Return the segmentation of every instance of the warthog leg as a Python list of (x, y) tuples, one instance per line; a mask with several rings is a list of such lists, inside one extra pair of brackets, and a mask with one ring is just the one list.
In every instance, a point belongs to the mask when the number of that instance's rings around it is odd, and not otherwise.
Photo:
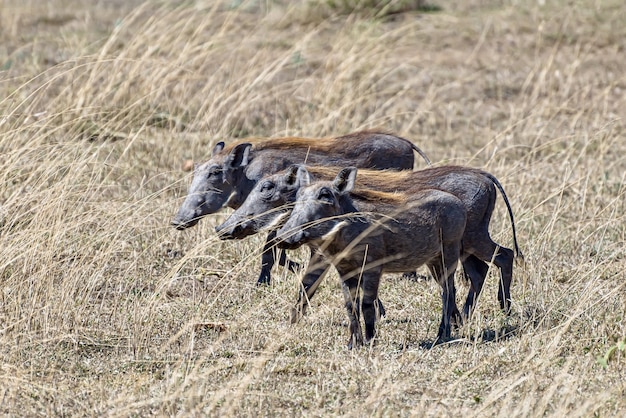
[[(506, 313), (510, 313), (510, 307), (511, 299), (510, 292), (514, 260), (514, 252), (510, 249), (498, 245), (490, 239), (483, 242), (481, 246), (476, 246), (472, 253), (481, 260), (488, 262), (493, 262), (500, 270), (501, 279), (499, 284), (498, 299), (502, 310)], [(479, 267), (478, 271), (482, 271)]]
[(466, 278), (470, 281), (470, 286), (463, 311), (465, 318), (469, 318), (472, 313), (475, 304), (484, 284), (489, 267), (488, 264), (473, 255), (469, 255), (462, 263), (464, 274)]
[(514, 261), (514, 255), (513, 250), (504, 247), (500, 247), (498, 254), (494, 260), (494, 262), (501, 270), (501, 278), (498, 296), (501, 308), (506, 314), (510, 313), (511, 296), (510, 291), (512, 279), (512, 273)]
[(300, 269), (300, 264), (291, 260), (288, 260), (286, 256), (286, 252), (283, 250), (280, 251), (279, 266), (283, 267), (286, 266), (291, 272), (295, 272)]
[(276, 257), (276, 249), (274, 240), (276, 236), (276, 231), (270, 231), (266, 239), (263, 249), (261, 260), (262, 260), (261, 267), (261, 271), (257, 281), (257, 285), (268, 284), (270, 283), (271, 275), (271, 271), (275, 263)]
[(297, 303), (296, 304), (291, 313), (291, 323), (296, 323), (305, 313), (309, 303), (309, 300), (312, 298), (323, 278), (330, 268), (331, 264), (326, 261), (323, 256), (313, 249), (311, 249), (311, 257), (305, 274), (302, 279)]
[(361, 284), (363, 293), (361, 310), (363, 315), (365, 326), (365, 342), (368, 343), (374, 338), (376, 333), (375, 328), (375, 324), (377, 317), (376, 312), (376, 308), (378, 289), (382, 272), (381, 268), (374, 270), (370, 270), (364, 273), (361, 279)]
[(451, 338), (451, 324), (453, 320), (456, 322), (462, 321), (460, 313), (456, 305), (456, 291), (454, 281), (454, 277), (460, 248), (459, 244), (453, 243), (446, 246), (442, 256), (443, 260), (439, 259), (433, 262), (428, 266), (433, 276), (441, 286), (442, 290), (442, 315), (438, 333), (438, 339), (447, 340)]
[[(315, 250), (311, 248), (311, 257), (304, 275), (302, 279), (299, 293), (298, 300), (291, 312), (291, 323), (296, 323), (306, 312), (309, 302), (313, 297), (326, 274), (332, 265), (319, 253)], [(386, 312), (385, 308), (381, 300), (377, 299), (378, 317), (386, 317)]]
[(351, 277), (342, 281), (342, 290), (344, 295), (345, 305), (349, 320), (350, 326), (349, 324), (350, 337), (348, 341), (348, 348), (351, 349), (363, 345), (363, 337), (360, 322), (360, 308), (358, 278), (356, 277)]
[[(261, 271), (257, 281), (257, 285), (270, 284), (271, 276), (271, 271), (276, 261), (276, 253), (278, 250), (275, 245), (276, 230), (269, 232), (263, 248), (262, 257)], [(288, 268), (293, 272), (299, 268), (299, 264), (289, 260), (287, 262), (285, 251), (281, 251), (279, 262), (280, 267), (288, 263)]]

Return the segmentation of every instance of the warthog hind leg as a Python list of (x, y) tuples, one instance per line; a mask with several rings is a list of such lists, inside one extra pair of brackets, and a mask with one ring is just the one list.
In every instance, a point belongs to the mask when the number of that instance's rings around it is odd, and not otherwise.
[(475, 304), (484, 284), (489, 267), (488, 264), (473, 255), (469, 255), (462, 263), (465, 277), (469, 280), (470, 286), (464, 308), (463, 312), (465, 317), (469, 318), (472, 313)]

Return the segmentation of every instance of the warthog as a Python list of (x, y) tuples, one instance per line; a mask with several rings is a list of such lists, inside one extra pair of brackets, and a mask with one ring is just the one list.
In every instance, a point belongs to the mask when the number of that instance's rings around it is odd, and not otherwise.
[[(226, 146), (222, 141), (214, 147), (211, 159), (195, 167), (192, 181), (186, 198), (172, 221), (172, 225), (180, 230), (196, 225), (201, 218), (215, 212), (226, 206), (236, 209), (243, 203), (252, 189), (263, 176), (283, 170), (291, 164), (309, 162), (313, 164), (353, 166), (379, 169), (412, 170), (414, 163), (414, 151), (420, 154), (429, 165), (430, 161), (422, 150), (407, 140), (390, 134), (371, 131), (361, 131), (338, 137), (316, 139), (291, 137), (270, 139), (251, 139)], [(262, 267), (257, 283), (269, 283), (271, 270), (275, 262), (275, 256), (272, 245), (268, 244), (275, 236), (275, 232), (270, 232), (262, 256)], [(281, 265), (285, 265), (284, 252), (280, 260)]]
[[(370, 189), (386, 192), (401, 190), (407, 195), (428, 188), (443, 190), (456, 196), (464, 204), (467, 214), (467, 221), (463, 238), (462, 261), (465, 277), (471, 282), (464, 308), (464, 315), (469, 317), (476, 299), (480, 293), (488, 271), (488, 262), (492, 262), (502, 271), (498, 296), (502, 310), (509, 311), (514, 254), (523, 258), (517, 243), (514, 219), (510, 204), (502, 186), (494, 176), (480, 169), (456, 166), (442, 166), (411, 172), (399, 172), (360, 170), (352, 196), (353, 205), (359, 210), (365, 211), (370, 201), (360, 199), (359, 189)], [(305, 170), (316, 180), (331, 180), (340, 168), (332, 167), (294, 165), (284, 171), (266, 177), (257, 184), (244, 203), (221, 225), (216, 228), (222, 239), (233, 238), (240, 239), (268, 228), (276, 228), (289, 215), (298, 190), (301, 186), (298, 171)], [(329, 265), (320, 255), (312, 251), (311, 260), (303, 278), (298, 302), (292, 313), (292, 323), (303, 314), (308, 302), (313, 296)], [(489, 235), (489, 226), (496, 200), (496, 186), (500, 191), (508, 211), (511, 223), (515, 252), (494, 242)], [(381, 314), (385, 313), (381, 302)]]
[(401, 272), (427, 265), (432, 275), (442, 287), (442, 316), (437, 337), (445, 339), (450, 337), (452, 320), (460, 317), (455, 300), (454, 274), (460, 255), (466, 223), (466, 210), (462, 202), (452, 194), (440, 190), (425, 189), (408, 194), (400, 192), (390, 193), (364, 189), (354, 192), (361, 200), (362, 209), (356, 209), (350, 192), (354, 189), (357, 168), (351, 167), (340, 171), (334, 181), (310, 182), (307, 171), (303, 169), (297, 172), (298, 180), (301, 185), (292, 211), (287, 221), (278, 231), (276, 238), (280, 247), (292, 249), (307, 244), (318, 249), (333, 263), (341, 278), (346, 308), (350, 322), (350, 333), (349, 348), (363, 343), (360, 322), (360, 310), (365, 321), (365, 343), (375, 337), (376, 304), (380, 279), (383, 272)]

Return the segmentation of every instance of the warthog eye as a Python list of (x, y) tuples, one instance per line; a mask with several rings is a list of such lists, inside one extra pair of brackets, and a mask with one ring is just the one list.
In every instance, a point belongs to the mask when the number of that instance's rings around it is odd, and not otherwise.
[(263, 183), (261, 187), (261, 192), (266, 194), (274, 190), (275, 186), (273, 182), (269, 181), (267, 181)]
[(222, 174), (222, 170), (218, 167), (214, 167), (209, 170), (207, 174), (207, 178), (213, 179)]

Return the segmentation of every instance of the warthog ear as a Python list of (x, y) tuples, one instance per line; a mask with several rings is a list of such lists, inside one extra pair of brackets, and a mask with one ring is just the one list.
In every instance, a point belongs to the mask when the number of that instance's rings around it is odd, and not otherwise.
[(297, 180), (301, 188), (309, 185), (311, 181), (309, 173), (306, 168), (303, 165), (298, 167), (297, 174)]
[(349, 167), (341, 170), (337, 175), (333, 182), (333, 186), (337, 191), (341, 193), (345, 193), (349, 192), (354, 188), (357, 172), (357, 167)]
[(223, 150), (225, 144), (223, 141), (219, 141), (214, 147), (212, 152), (212, 156), (214, 156)]
[(301, 187), (308, 185), (310, 182), (310, 176), (304, 165), (296, 164), (290, 166), (287, 170), (286, 179), (287, 184), (294, 185), (292, 184), (297, 184)]
[(249, 162), (249, 155), (252, 144), (248, 143), (236, 145), (226, 159), (224, 165), (224, 170), (232, 170), (237, 168), (246, 166)]

